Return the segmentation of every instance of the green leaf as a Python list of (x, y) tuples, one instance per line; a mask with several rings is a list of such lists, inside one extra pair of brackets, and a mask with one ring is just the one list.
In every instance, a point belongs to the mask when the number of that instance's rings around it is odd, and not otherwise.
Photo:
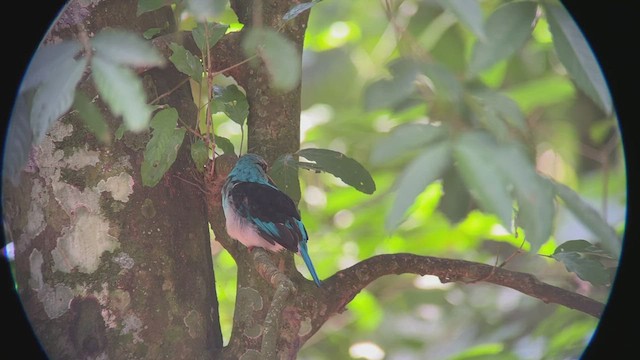
[(521, 226), (525, 231), (526, 240), (531, 244), (531, 252), (535, 253), (551, 236), (555, 209), (554, 199), (555, 195), (554, 189), (547, 179), (542, 177), (536, 172), (534, 164), (516, 143), (507, 143), (500, 146), (497, 151), (495, 162), (501, 175), (509, 181), (513, 186), (518, 205), (517, 225)]
[(513, 210), (513, 202), (509, 193), (509, 185), (505, 178), (499, 173), (495, 160), (497, 156), (497, 144), (494, 139), (484, 133), (478, 132), (467, 132), (459, 137), (455, 144), (453, 153), (458, 171), (473, 197), (477, 200), (481, 208), (496, 215), (506, 229), (510, 230)]
[(213, 18), (221, 15), (224, 11), (228, 3), (228, 0), (187, 0), (187, 10), (195, 17), (200, 21), (206, 21), (207, 18)]
[(390, 133), (379, 140), (373, 148), (370, 158), (370, 162), (375, 165), (381, 165), (387, 163), (404, 155), (411, 150), (417, 149), (444, 139), (448, 133), (446, 126), (435, 126), (430, 124), (416, 123), (406, 123), (395, 127)]
[(420, 71), (418, 64), (411, 60), (403, 58), (401, 58), (392, 62), (388, 67), (393, 79), (381, 79), (367, 86), (364, 92), (364, 106), (366, 111), (392, 107), (398, 104), (414, 93), (415, 85), (414, 83)]
[(209, 158), (209, 150), (205, 142), (201, 139), (196, 139), (191, 145), (190, 149), (192, 160), (193, 160), (197, 170), (200, 172), (204, 172), (204, 168)]
[(559, 59), (565, 67), (579, 88), (583, 90), (608, 116), (612, 113), (612, 100), (605, 79), (597, 61), (587, 41), (584, 37), (577, 25), (563, 6), (542, 2), (549, 25), (549, 29), (553, 37), (553, 43)]
[(284, 192), (297, 203), (300, 201), (301, 195), (300, 185), (298, 175), (298, 163), (292, 154), (286, 154), (279, 157), (272, 165), (269, 170), (269, 175), (278, 188)]
[(144, 152), (144, 158), (141, 169), (142, 182), (144, 186), (152, 187), (156, 185), (175, 161), (179, 149), (183, 141), (186, 130), (181, 128), (176, 128), (178, 117), (177, 109), (171, 108), (160, 110), (149, 123), (153, 130), (151, 139), (148, 142)]
[(282, 18), (284, 21), (288, 21), (296, 17), (305, 11), (309, 9), (322, 0), (311, 0), (313, 1), (297, 4), (290, 8), (290, 10), (285, 13)]
[(597, 238), (603, 247), (617, 258), (622, 250), (621, 245), (621, 241), (617, 236), (615, 231), (594, 208), (580, 198), (580, 196), (567, 186), (556, 182), (552, 182), (557, 194), (563, 201), (567, 207)]
[(97, 57), (92, 59), (92, 75), (97, 88), (102, 98), (115, 116), (122, 116), (124, 123), (128, 130), (135, 132), (141, 131), (147, 128), (152, 111), (152, 107), (146, 103), (146, 98), (141, 81), (138, 77), (131, 69), (111, 63)]
[(214, 85), (214, 100), (219, 103), (223, 104), (224, 112), (229, 118), (241, 126), (243, 126), (246, 119), (249, 113), (249, 106), (245, 95), (237, 86), (233, 84), (223, 88)]
[(229, 25), (227, 25), (216, 23), (199, 23), (192, 31), (193, 38), (201, 52), (205, 54), (207, 53), (208, 49), (212, 48), (224, 35), (229, 27)]
[(485, 29), (486, 29), (487, 41), (477, 40), (473, 48), (468, 70), (469, 77), (474, 77), (484, 70), (488, 69), (502, 60), (510, 56), (523, 45), (532, 32), (532, 27), (536, 12), (537, 7), (536, 3), (528, 1), (520, 1), (516, 2), (510, 2), (499, 7), (487, 20)]
[(108, 29), (100, 32), (90, 41), (95, 50), (95, 56), (100, 57), (105, 60), (110, 61), (116, 64), (143, 67), (162, 66), (165, 61), (158, 51), (147, 41), (141, 38), (136, 34), (128, 31), (112, 29)]
[(299, 155), (315, 163), (316, 164), (302, 163), (297, 164), (304, 168), (323, 171), (330, 173), (339, 178), (345, 183), (364, 193), (371, 194), (375, 191), (375, 184), (368, 171), (359, 163), (355, 160), (348, 157), (342, 153), (326, 149), (305, 149), (297, 151)]
[(523, 113), (516, 102), (507, 96), (505, 95), (490, 89), (481, 89), (470, 92), (474, 97), (478, 99), (481, 104), (484, 105), (484, 110), (492, 113), (512, 127), (525, 132), (527, 128), (525, 117)]
[(170, 5), (172, 2), (165, 0), (138, 0), (138, 5), (136, 15), (139, 16), (144, 13), (151, 11), (156, 10), (164, 6)]
[(454, 13), (459, 20), (474, 33), (474, 35), (482, 41), (486, 41), (487, 36), (485, 32), (483, 23), (484, 21), (481, 7), (476, 0), (439, 0), (438, 2), (446, 9), (447, 9)]
[[(269, 76), (271, 86), (276, 89), (286, 92), (291, 90), (298, 86), (300, 81), (301, 63), (301, 57), (292, 42), (281, 34), (269, 28), (251, 28), (246, 35), (242, 43), (243, 51), (248, 58), (256, 55), (261, 59)], [(254, 67), (256, 62), (251, 62)]]
[(235, 151), (233, 143), (227, 138), (220, 136), (215, 135), (215, 139), (216, 147), (222, 150), (224, 154), (235, 154)]
[(73, 60), (82, 48), (81, 44), (77, 41), (63, 41), (54, 45), (41, 46), (35, 53), (22, 82), (19, 91), (23, 92), (36, 87), (51, 77), (61, 76), (58, 70), (69, 65), (69, 61)]
[(73, 106), (78, 112), (80, 116), (84, 121), (87, 129), (94, 134), (97, 139), (103, 143), (109, 143), (111, 139), (111, 136), (109, 128), (100, 111), (96, 105), (83, 93), (81, 91), (77, 91), (75, 95)]
[(145, 39), (149, 40), (153, 38), (157, 35), (162, 31), (162, 28), (156, 27), (152, 28), (147, 29), (143, 34), (142, 34)]
[(87, 66), (87, 60), (84, 56), (76, 61), (72, 58), (67, 58), (63, 61), (57, 63), (58, 67), (50, 69), (51, 73), (40, 85), (36, 91), (33, 99), (30, 116), (31, 126), (35, 143), (40, 142), (53, 123), (70, 109), (75, 95), (76, 87), (82, 76)]
[(399, 178), (395, 186), (397, 189), (397, 194), (391, 209), (386, 218), (385, 227), (386, 231), (393, 231), (401, 224), (404, 219), (406, 211), (414, 202), (417, 196), (424, 191), (428, 185), (442, 176), (451, 163), (451, 152), (450, 145), (446, 140), (438, 143), (430, 145), (405, 168)]
[(422, 67), (423, 73), (430, 79), (434, 86), (436, 95), (440, 98), (452, 103), (460, 103), (463, 97), (463, 87), (454, 74), (447, 68), (443, 65), (439, 64), (427, 64)]
[(204, 71), (200, 59), (198, 58), (189, 51), (182, 46), (176, 43), (170, 43), (169, 46), (172, 51), (172, 55), (168, 58), (175, 66), (177, 70), (189, 76), (193, 79), (199, 82), (201, 80), (203, 72)]
[(515, 101), (519, 105), (523, 112), (528, 113), (533, 109), (539, 107), (545, 107), (566, 101), (574, 96), (575, 91), (574, 87), (566, 77), (552, 75), (522, 83), (515, 86), (506, 91), (506, 95)]
[(583, 240), (571, 240), (565, 242), (556, 248), (555, 252), (550, 256), (559, 261), (563, 262), (568, 271), (576, 273), (582, 280), (588, 281), (596, 285), (608, 285), (611, 281), (611, 274), (603, 262), (612, 261), (611, 255), (596, 247), (587, 241)]

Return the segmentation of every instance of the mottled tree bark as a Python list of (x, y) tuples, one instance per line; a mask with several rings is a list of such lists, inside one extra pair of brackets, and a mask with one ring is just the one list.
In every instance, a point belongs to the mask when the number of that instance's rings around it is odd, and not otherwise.
[[(109, 145), (98, 142), (73, 110), (54, 124), (42, 142), (33, 149), (30, 161), (18, 187), (4, 182), (4, 209), (10, 233), (15, 242), (15, 267), (19, 294), (34, 331), (50, 359), (212, 359), (222, 346), (205, 204), (202, 191), (176, 177), (188, 178), (193, 168), (187, 146), (183, 146), (174, 165), (157, 186), (150, 188), (142, 185), (140, 171), (144, 148), (150, 133), (125, 134), (122, 141), (114, 141)], [(75, 38), (81, 30), (92, 36), (104, 27), (120, 28), (139, 33), (151, 27), (165, 27), (173, 22), (173, 12), (168, 8), (136, 17), (137, 0), (73, 2), (46, 38), (46, 42)], [(185, 78), (171, 66), (142, 73), (149, 99), (168, 91)], [(177, 109), (181, 118), (195, 118), (197, 110), (186, 85), (162, 100)], [(120, 124), (98, 99), (98, 103), (113, 132)], [(79, 86), (91, 96), (96, 94), (91, 81), (84, 80)]]

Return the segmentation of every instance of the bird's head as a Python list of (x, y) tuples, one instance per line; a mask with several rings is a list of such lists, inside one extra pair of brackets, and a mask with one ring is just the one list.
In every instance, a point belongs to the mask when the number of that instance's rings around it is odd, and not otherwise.
[(262, 157), (258, 155), (249, 153), (240, 157), (230, 174), (229, 177), (237, 181), (264, 182), (268, 182), (268, 177), (267, 173), (268, 165)]

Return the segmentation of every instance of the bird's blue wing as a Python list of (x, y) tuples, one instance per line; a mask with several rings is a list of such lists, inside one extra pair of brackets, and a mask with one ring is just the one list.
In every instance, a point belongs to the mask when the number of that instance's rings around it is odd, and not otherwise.
[(252, 182), (239, 182), (231, 188), (229, 195), (239, 215), (251, 221), (263, 238), (273, 244), (277, 243), (292, 252), (298, 252), (300, 242), (308, 238), (306, 231), (294, 202), (283, 192), (269, 185)]

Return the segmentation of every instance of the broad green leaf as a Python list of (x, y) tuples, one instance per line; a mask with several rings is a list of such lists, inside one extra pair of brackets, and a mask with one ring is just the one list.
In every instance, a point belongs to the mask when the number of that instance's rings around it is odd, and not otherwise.
[(269, 170), (269, 175), (278, 188), (284, 192), (293, 199), (296, 204), (301, 200), (301, 193), (298, 175), (298, 163), (292, 154), (285, 154), (276, 159)]
[(374, 182), (369, 173), (362, 165), (355, 160), (348, 157), (342, 153), (326, 149), (304, 149), (297, 151), (299, 155), (311, 161), (315, 161), (315, 166), (308, 166), (307, 163), (299, 163), (299, 166), (314, 170), (318, 170), (330, 173), (339, 178), (345, 183), (364, 193), (371, 194), (375, 191), (376, 187)]
[(215, 135), (217, 136), (213, 137), (215, 138), (215, 143), (217, 148), (221, 149), (225, 154), (234, 154), (235, 152), (234, 146), (232, 142), (227, 138), (220, 136)]
[(451, 163), (451, 152), (450, 145), (447, 141), (442, 141), (431, 145), (425, 149), (404, 169), (395, 186), (397, 190), (397, 194), (391, 209), (386, 218), (385, 227), (386, 231), (393, 231), (401, 224), (405, 217), (405, 213), (414, 202), (417, 196), (424, 191), (428, 185), (442, 176)]
[(523, 150), (516, 144), (503, 144), (498, 148), (495, 160), (501, 176), (505, 178), (512, 184), (518, 204), (517, 225), (521, 226), (525, 231), (526, 240), (531, 244), (531, 252), (535, 253), (551, 236), (555, 209), (554, 199), (555, 193), (552, 185), (544, 178), (537, 174), (533, 163), (527, 157)]
[(227, 25), (216, 23), (199, 23), (192, 31), (193, 38), (201, 52), (205, 54), (207, 53), (208, 49), (212, 48), (224, 35), (229, 27), (229, 25)]
[(74, 99), (76, 87), (82, 76), (87, 66), (87, 58), (83, 57), (76, 61), (72, 58), (68, 58), (61, 62), (57, 63), (58, 67), (50, 69), (51, 73), (40, 85), (36, 91), (33, 99), (30, 116), (30, 121), (34, 139), (36, 143), (40, 142), (53, 123), (70, 109)]
[(139, 16), (144, 13), (151, 11), (156, 10), (164, 6), (169, 5), (173, 2), (172, 1), (164, 0), (138, 0), (138, 5), (136, 15)]
[(43, 46), (38, 49), (30, 63), (20, 87), (20, 92), (24, 92), (37, 86), (51, 77), (55, 77), (60, 75), (58, 70), (68, 65), (70, 60), (73, 60), (82, 48), (81, 44), (77, 41), (70, 41), (66, 40), (56, 44)]
[(75, 98), (73, 105), (78, 112), (80, 116), (84, 121), (86, 126), (95, 136), (98, 140), (104, 143), (109, 143), (111, 139), (111, 136), (109, 128), (105, 120), (97, 106), (83, 93), (80, 91), (76, 91)]
[(205, 142), (201, 139), (197, 139), (191, 143), (190, 151), (192, 159), (194, 162), (196, 169), (200, 172), (204, 171), (204, 167), (209, 159), (209, 150)]
[(602, 261), (612, 261), (611, 255), (597, 248), (587, 241), (583, 240), (570, 240), (559, 245), (551, 256), (558, 261), (563, 262), (568, 271), (573, 272), (583, 280), (588, 281), (596, 285), (608, 285), (611, 281), (611, 276), (609, 271)]
[(438, 2), (445, 8), (453, 12), (460, 21), (473, 32), (475, 36), (479, 38), (481, 41), (485, 41), (487, 36), (486, 36), (484, 28), (484, 22), (482, 10), (476, 0), (439, 0)]
[(415, 85), (414, 83), (420, 71), (419, 67), (414, 61), (403, 58), (393, 61), (388, 67), (393, 79), (381, 79), (367, 86), (364, 92), (364, 107), (366, 111), (392, 107), (398, 104), (414, 93)]
[(378, 141), (373, 148), (370, 158), (370, 162), (375, 165), (381, 165), (392, 161), (404, 155), (408, 152), (425, 146), (441, 140), (447, 136), (448, 130), (446, 126), (435, 126), (430, 124), (416, 123), (406, 123), (398, 126)]
[(181, 128), (176, 128), (178, 117), (177, 111), (173, 108), (168, 108), (158, 112), (153, 118), (150, 123), (152, 129), (152, 136), (147, 145), (144, 152), (144, 158), (141, 169), (142, 182), (144, 186), (152, 187), (156, 185), (175, 161), (179, 149), (183, 141), (186, 130)]
[(463, 95), (463, 87), (454, 74), (447, 68), (443, 65), (439, 64), (427, 64), (422, 67), (423, 73), (430, 79), (434, 86), (436, 95), (440, 98), (452, 103), (457, 103), (461, 102)]
[(147, 128), (153, 107), (147, 104), (146, 99), (141, 80), (131, 69), (111, 63), (98, 57), (92, 59), (92, 75), (97, 88), (102, 98), (115, 116), (122, 116), (124, 123), (128, 130), (135, 132), (141, 131)]
[(582, 200), (578, 194), (568, 187), (562, 184), (551, 181), (557, 194), (563, 201), (569, 210), (596, 236), (603, 248), (618, 258), (621, 251), (621, 241), (618, 237), (615, 231), (592, 206)]
[[(292, 42), (283, 35), (269, 28), (251, 28), (243, 40), (242, 45), (245, 54), (248, 58), (257, 55), (261, 60), (268, 73), (271, 86), (276, 89), (286, 92), (291, 90), (298, 86), (300, 82), (301, 62), (301, 57)], [(256, 62), (251, 62), (254, 67)]]
[(533, 109), (539, 107), (543, 107), (563, 102), (568, 100), (574, 96), (575, 91), (574, 87), (566, 77), (553, 76), (544, 77), (519, 84), (507, 90), (506, 95), (515, 101), (520, 107), (524, 113), (528, 113)]
[(309, 9), (322, 0), (312, 0), (312, 1), (300, 3), (295, 5), (288, 11), (284, 14), (282, 18), (284, 21), (288, 21), (296, 17), (305, 11)]
[(216, 86), (214, 88), (214, 102), (223, 105), (224, 112), (228, 117), (239, 125), (243, 126), (249, 113), (249, 106), (245, 94), (235, 85), (230, 85), (224, 88)]
[(160, 54), (149, 42), (144, 40), (134, 33), (122, 30), (108, 29), (100, 32), (95, 37), (91, 39), (91, 43), (95, 50), (95, 56), (99, 57), (117, 64), (144, 67), (162, 66), (165, 62), (163, 57)]
[(143, 34), (142, 34), (145, 39), (150, 40), (162, 31), (162, 28), (156, 27), (152, 28), (147, 29)]
[(502, 60), (510, 56), (523, 45), (532, 32), (532, 27), (536, 12), (537, 4), (529, 1), (520, 1), (516, 2), (510, 2), (499, 7), (487, 20), (485, 27), (487, 39), (486, 41), (477, 40), (473, 48), (468, 70), (469, 77), (474, 77), (484, 70), (488, 69)]
[(563, 6), (542, 2), (553, 38), (553, 43), (559, 59), (565, 67), (579, 88), (583, 90), (608, 116), (612, 113), (612, 100), (604, 77), (600, 67), (587, 41), (577, 25)]
[(496, 215), (506, 229), (510, 230), (513, 211), (513, 202), (509, 193), (509, 183), (501, 175), (495, 162), (497, 155), (497, 142), (487, 134), (479, 132), (467, 132), (459, 137), (455, 144), (453, 153), (457, 166), (458, 171), (467, 187), (482, 209)]
[(177, 70), (189, 76), (198, 82), (201, 80), (203, 72), (204, 71), (200, 59), (198, 58), (189, 51), (182, 46), (176, 43), (171, 43), (169, 46), (172, 51), (172, 55), (168, 58), (175, 66)]
[(516, 102), (507, 96), (498, 92), (488, 89), (481, 89), (470, 92), (471, 94), (479, 100), (481, 104), (485, 106), (485, 111), (490, 111), (503, 120), (512, 127), (525, 132), (527, 128), (525, 117), (523, 113)]
[(207, 18), (215, 18), (223, 13), (229, 1), (227, 0), (186, 0), (187, 10), (195, 17), (200, 21), (206, 21)]

